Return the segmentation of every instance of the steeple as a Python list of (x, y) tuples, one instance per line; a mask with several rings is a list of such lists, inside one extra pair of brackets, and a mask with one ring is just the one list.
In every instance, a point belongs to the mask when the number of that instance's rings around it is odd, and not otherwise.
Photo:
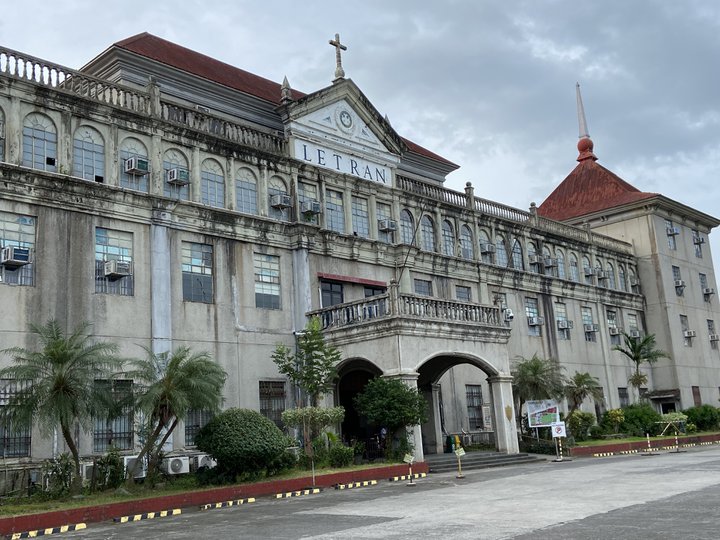
[(579, 153), (577, 161), (581, 162), (591, 158), (595, 162), (597, 159), (593, 152), (594, 145), (589, 135), (587, 125), (584, 108), (581, 95), (579, 81), (576, 84), (576, 95), (577, 109), (579, 128), (579, 141), (577, 145)]

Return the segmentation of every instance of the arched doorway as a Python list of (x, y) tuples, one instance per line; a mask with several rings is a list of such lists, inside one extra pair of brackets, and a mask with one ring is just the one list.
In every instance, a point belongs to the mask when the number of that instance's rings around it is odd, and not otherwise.
[(373, 435), (363, 419), (358, 414), (354, 405), (354, 399), (365, 387), (370, 380), (381, 375), (382, 371), (369, 361), (362, 359), (353, 359), (343, 362), (338, 368), (338, 377), (336, 389), (336, 403), (345, 408), (345, 416), (341, 426), (341, 436), (347, 442), (354, 440), (366, 440)]

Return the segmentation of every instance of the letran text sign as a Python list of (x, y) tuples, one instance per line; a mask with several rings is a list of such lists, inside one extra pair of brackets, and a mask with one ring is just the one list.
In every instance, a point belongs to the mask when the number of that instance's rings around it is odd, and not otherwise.
[(537, 401), (527, 401), (526, 403), (528, 418), (528, 424), (530, 428), (551, 427), (553, 423), (559, 422), (559, 410), (558, 403), (553, 400), (539, 400)]
[(319, 166), (364, 179), (390, 185), (391, 181), (391, 171), (386, 167), (370, 161), (335, 150), (322, 147), (306, 141), (295, 140), (295, 158)]

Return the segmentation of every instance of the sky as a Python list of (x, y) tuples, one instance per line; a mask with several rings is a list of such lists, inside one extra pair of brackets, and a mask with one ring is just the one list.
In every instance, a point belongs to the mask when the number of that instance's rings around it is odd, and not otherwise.
[[(118, 40), (145, 31), (278, 82), (287, 76), (292, 87), (308, 94), (329, 85), (334, 77), (335, 51), (327, 42), (337, 33), (349, 49), (342, 54), (346, 77), (353, 80), (398, 133), (462, 166), (449, 176), (445, 186), (461, 191), (469, 180), (478, 196), (527, 210), (531, 202), (541, 203), (576, 165), (578, 130), (574, 85), (580, 82), (589, 131), (600, 163), (642, 191), (656, 192), (713, 216), (720, 215), (720, 3), (692, 0), (612, 0), (596, 1), (538, 0), (493, 2), (486, 0), (365, 0), (361, 2), (270, 0), (205, 0), (93, 2), (83, 0), (49, 1), (30, 0), (5, 4), (0, 22), (0, 45), (77, 69)], [(710, 235), (715, 264), (720, 260), (720, 233)]]

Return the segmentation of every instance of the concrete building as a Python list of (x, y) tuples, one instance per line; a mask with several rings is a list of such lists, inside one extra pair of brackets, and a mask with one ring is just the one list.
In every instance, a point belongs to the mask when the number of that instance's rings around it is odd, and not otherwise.
[[(209, 351), (228, 373), (225, 405), (257, 409), (274, 419), (296, 399), (293, 390), (275, 368), (270, 355), (279, 342), (290, 347), (312, 314), (322, 318), (328, 340), (343, 353), (335, 394), (326, 400), (346, 406), (348, 416), (339, 431), (347, 439), (372, 436), (353, 410), (352, 399), (374, 375), (398, 377), (427, 395), (430, 421), (414, 430), (416, 454), (442, 451), (443, 433), (464, 430), (510, 454), (518, 450), (510, 371), (516, 356), (558, 357), (569, 373), (586, 370), (603, 382), (606, 403), (585, 405), (616, 407), (633, 398), (626, 389), (632, 366), (612, 349), (622, 330), (663, 334), (661, 345), (674, 353), (689, 340), (697, 356), (678, 356), (652, 370), (648, 391), (662, 390), (677, 408), (693, 405), (692, 390), (705, 402), (715, 402), (719, 385), (717, 341), (699, 323), (715, 319), (714, 274), (706, 242), (670, 252), (658, 240), (666, 218), (681, 226), (689, 246), (691, 228), (703, 239), (718, 221), (656, 195), (651, 209), (625, 205), (548, 219), (550, 200), (526, 211), (476, 197), (470, 182), (462, 193), (444, 188), (445, 177), (459, 166), (400, 136), (342, 69), (339, 47), (333, 84), (307, 95), (275, 83), (149, 34), (140, 34), (115, 44), (76, 71), (4, 47), (0, 51), (0, 241), (3, 248), (0, 293), (6, 316), (0, 319), (2, 346), (34, 346), (26, 325), (55, 318), (69, 328), (89, 320), (96, 336), (118, 343), (124, 355), (142, 355), (141, 346), (160, 352), (182, 345)], [(76, 433), (83, 455), (103, 453), (111, 444), (132, 455), (137, 443), (131, 410), (113, 423), (98, 418), (91, 433)], [(42, 438), (35, 428), (21, 435), (2, 430), (3, 455), (17, 465), (64, 451), (62, 441)], [(191, 453), (194, 435), (208, 416), (196, 410), (171, 439), (173, 451)], [(675, 256), (683, 273), (685, 296), (677, 296), (667, 263)], [(693, 339), (677, 330), (678, 313), (686, 314)], [(16, 389), (14, 381), (2, 381), (0, 400)], [(116, 381), (114, 392), (128, 391), (132, 381)], [(600, 166), (585, 159), (577, 168)], [(701, 259), (692, 254), (697, 245), (704, 249)]]

